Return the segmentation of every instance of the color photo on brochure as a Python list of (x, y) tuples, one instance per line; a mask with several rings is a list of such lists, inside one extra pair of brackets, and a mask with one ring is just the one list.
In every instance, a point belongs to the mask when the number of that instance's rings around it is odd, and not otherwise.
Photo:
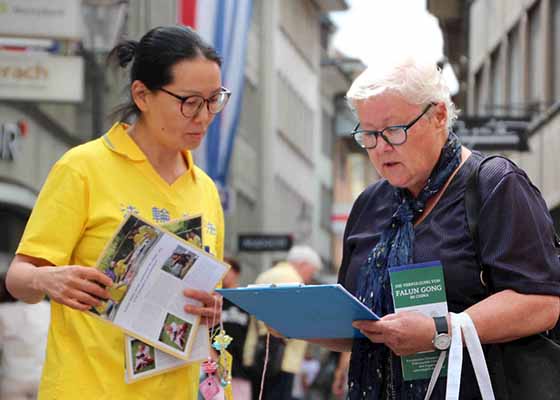
[(161, 227), (185, 240), (192, 245), (202, 250), (203, 250), (202, 217), (201, 215), (189, 217), (188, 218), (176, 219), (162, 225)]
[(188, 360), (192, 343), (198, 329), (199, 317), (185, 312), (183, 308), (186, 303), (200, 304), (196, 301), (185, 298), (182, 291), (188, 287), (211, 292), (226, 272), (228, 267), (210, 255), (191, 245), (182, 239), (133, 215), (129, 215), (122, 224), (100, 257), (97, 268), (113, 279), (113, 285), (108, 289), (111, 295), (110, 299), (92, 309), (93, 313), (104, 319), (112, 322), (136, 338), (159, 349), (184, 360)]
[(178, 358), (156, 349), (152, 346), (129, 336), (125, 336), (126, 372), (125, 379), (126, 383), (132, 383), (138, 380), (147, 378), (179, 368), (191, 363), (205, 361), (210, 355), (210, 345), (208, 331), (205, 326), (200, 325), (195, 336), (194, 343), (187, 361)]

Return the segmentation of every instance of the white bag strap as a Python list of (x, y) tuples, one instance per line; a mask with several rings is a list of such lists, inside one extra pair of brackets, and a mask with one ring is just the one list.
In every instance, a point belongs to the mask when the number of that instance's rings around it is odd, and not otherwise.
[(424, 400), (429, 400), (430, 398), (438, 378), (439, 378), (440, 373), (444, 363), (447, 352), (448, 351), (442, 351), (434, 368), (427, 390)]
[(476, 329), (470, 317), (467, 313), (455, 314), (450, 312), (452, 329), (452, 340), (448, 364), (448, 370), (446, 394), (446, 400), (458, 400), (459, 396), (462, 364), (462, 356), (463, 352), (462, 337), (464, 336), (465, 341), (472, 363), (483, 400), (495, 400), (493, 391), (484, 355)]

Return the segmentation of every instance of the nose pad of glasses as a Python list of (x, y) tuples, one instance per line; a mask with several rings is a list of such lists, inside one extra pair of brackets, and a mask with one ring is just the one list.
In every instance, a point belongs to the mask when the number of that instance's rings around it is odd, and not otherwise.
[(198, 119), (204, 119), (211, 118), (213, 114), (209, 111), (209, 107), (208, 102), (204, 101), (199, 105), (199, 106), (197, 110), (193, 116), (193, 118)]
[(395, 147), (389, 140), (385, 134), (381, 133), (377, 136), (377, 141), (376, 148), (380, 150), (384, 150), (387, 148), (392, 149)]

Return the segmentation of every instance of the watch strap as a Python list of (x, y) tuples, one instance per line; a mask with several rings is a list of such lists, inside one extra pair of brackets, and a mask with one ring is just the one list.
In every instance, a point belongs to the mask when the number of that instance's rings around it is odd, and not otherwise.
[(439, 317), (433, 317), (435, 324), (436, 330), (436, 334), (443, 334), (441, 333), (448, 334), (449, 332), (447, 317), (445, 316), (441, 316)]

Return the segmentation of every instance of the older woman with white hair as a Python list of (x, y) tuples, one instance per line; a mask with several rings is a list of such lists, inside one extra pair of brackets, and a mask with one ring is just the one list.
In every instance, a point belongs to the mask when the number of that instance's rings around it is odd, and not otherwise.
[[(498, 158), (485, 162), (480, 170), (479, 192), (482, 200), (479, 226), (480, 260), (490, 272), (494, 293), (490, 295), (481, 282), (475, 244), (471, 238), (465, 214), (464, 197), (466, 184), (471, 173), (481, 163), (482, 155), (464, 148), (450, 128), (457, 114), (437, 65), (410, 59), (380, 73), (365, 70), (355, 81), (346, 95), (360, 122), (352, 133), (356, 142), (367, 151), (370, 161), (382, 179), (365, 189), (354, 203), (345, 231), (342, 263), (338, 281), (382, 318), (378, 321), (360, 321), (354, 323), (367, 339), (322, 341), (330, 348), (341, 351), (352, 350), (349, 378), (349, 399), (424, 399), (428, 381), (403, 381), (399, 356), (432, 350), (446, 350), (450, 340), (434, 341), (437, 335), (449, 335), (449, 316), (436, 319), (414, 312), (394, 313), (388, 267), (438, 260), (442, 262), (449, 312), (466, 312), (472, 318), (482, 344), (506, 342), (550, 329), (557, 323), (560, 307), (560, 264), (554, 247), (552, 221), (540, 193), (533, 187), (525, 173), (506, 159)], [(466, 359), (461, 382), (461, 399), (479, 399), (480, 395), (471, 364)], [(431, 399), (445, 399), (445, 380), (439, 378)]]

